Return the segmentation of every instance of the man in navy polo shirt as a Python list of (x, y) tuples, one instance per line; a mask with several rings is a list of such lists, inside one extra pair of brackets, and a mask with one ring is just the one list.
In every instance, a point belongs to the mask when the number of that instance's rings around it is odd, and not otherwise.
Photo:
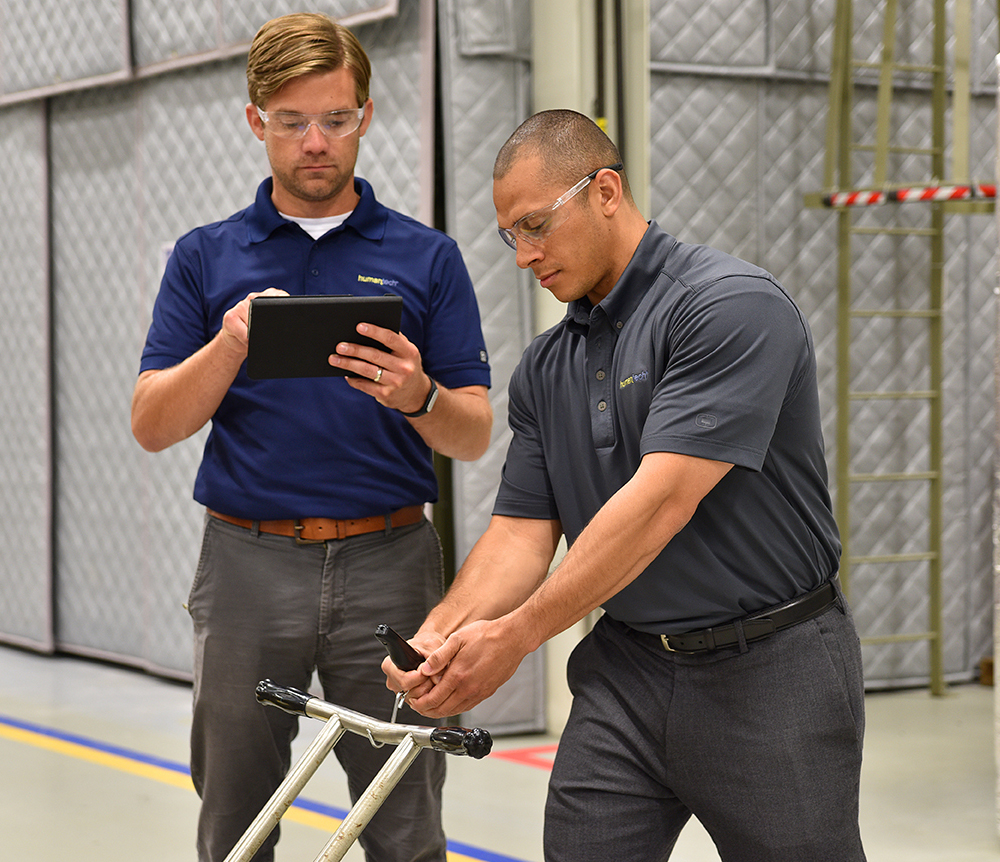
[[(765, 271), (707, 247), (684, 244), (641, 216), (630, 195), (618, 151), (591, 120), (571, 111), (551, 111), (529, 118), (502, 147), (494, 169), (494, 198), (501, 235), (544, 287), (569, 306), (565, 319), (530, 344), (509, 384), (511, 441), (492, 520), (442, 602), (411, 641), (428, 658), (418, 670), (405, 675), (383, 662), (390, 689), (407, 691), (410, 704), (429, 717), (461, 713), (496, 691), (525, 655), (599, 606), (605, 613), (569, 658), (568, 677), (574, 700), (550, 780), (545, 833), (546, 862), (666, 860), (683, 825), (694, 814), (710, 833), (724, 862), (858, 862), (865, 859), (857, 823), (864, 716), (860, 649), (852, 618), (836, 582), (840, 545), (827, 487), (813, 345), (807, 322), (785, 290)], [(570, 549), (550, 577), (547, 572), (563, 532)]]
[[(177, 241), (157, 298), (133, 400), (132, 431), (145, 449), (160, 451), (212, 422), (193, 496), (207, 508), (203, 547), (189, 602), (195, 635), (192, 777), (202, 800), (197, 839), (200, 862), (221, 862), (286, 774), (297, 719), (254, 702), (253, 687), (264, 677), (305, 690), (317, 669), (327, 700), (388, 720), (392, 704), (376, 674), (383, 650), (371, 633), (379, 621), (413, 632), (441, 595), (443, 575), (439, 541), (422, 508), (438, 494), (430, 452), (470, 461), (482, 455), (490, 439), (492, 414), (487, 395), (490, 376), (473, 288), (457, 247), (451, 239), (379, 204), (369, 184), (353, 175), (360, 141), (372, 120), (369, 60), (353, 35), (323, 15), (297, 14), (271, 20), (255, 36), (248, 59), (248, 125), (266, 147), (273, 175), (261, 184), (254, 204), (225, 220), (195, 229)], [(245, 371), (249, 299), (258, 294), (401, 294), (403, 306), (400, 334), (362, 323), (358, 330), (383, 347), (341, 344), (329, 361), (360, 377), (253, 381)], [(360, 838), (371, 862), (444, 861), (446, 844), (439, 817), (445, 758), (426, 757), (415, 763)], [(350, 734), (334, 749), (346, 770), (352, 798), (365, 789), (389, 753)], [(254, 858), (271, 861), (276, 830)]]

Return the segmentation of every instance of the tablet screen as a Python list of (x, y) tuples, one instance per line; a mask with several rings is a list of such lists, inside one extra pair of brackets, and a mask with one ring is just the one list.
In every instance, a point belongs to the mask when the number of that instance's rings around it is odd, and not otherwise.
[(254, 379), (343, 376), (358, 376), (328, 363), (328, 357), (335, 352), (337, 343), (346, 342), (369, 345), (383, 350), (385, 345), (359, 335), (356, 330), (358, 323), (364, 322), (399, 332), (403, 299), (396, 295), (374, 296), (323, 296), (256, 296), (250, 303), (247, 374)]

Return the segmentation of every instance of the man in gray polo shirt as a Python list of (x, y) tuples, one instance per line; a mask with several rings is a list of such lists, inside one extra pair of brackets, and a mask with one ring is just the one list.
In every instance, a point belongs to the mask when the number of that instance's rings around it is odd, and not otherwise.
[[(553, 769), (546, 812), (545, 857), (550, 862), (664, 860), (691, 814), (704, 824), (726, 862), (854, 862), (865, 859), (858, 827), (858, 795), (864, 720), (860, 650), (851, 615), (836, 584), (840, 545), (827, 488), (813, 345), (807, 322), (783, 288), (767, 272), (704, 246), (685, 245), (642, 218), (631, 197), (617, 150), (589, 118), (556, 110), (527, 120), (500, 150), (494, 172), (494, 198), (501, 235), (544, 287), (570, 306), (564, 320), (530, 344), (510, 382), (509, 421), (513, 434), (492, 519), (446, 596), (411, 642), (428, 657), (419, 670), (405, 675), (384, 664), (390, 688), (407, 691), (411, 706), (430, 717), (458, 714), (486, 698), (508, 679), (525, 655), (599, 606), (606, 612), (569, 659), (568, 674), (574, 702)], [(545, 577), (563, 532), (570, 550), (551, 576)]]

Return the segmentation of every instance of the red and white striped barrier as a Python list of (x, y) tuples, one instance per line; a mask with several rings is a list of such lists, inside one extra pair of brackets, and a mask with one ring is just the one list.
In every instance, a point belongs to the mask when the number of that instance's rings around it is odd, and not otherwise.
[(872, 190), (834, 193), (824, 195), (822, 199), (824, 205), (831, 208), (842, 207), (882, 205), (882, 204), (927, 201), (983, 200), (996, 198), (996, 184), (970, 184), (968, 185), (928, 186), (879, 191)]

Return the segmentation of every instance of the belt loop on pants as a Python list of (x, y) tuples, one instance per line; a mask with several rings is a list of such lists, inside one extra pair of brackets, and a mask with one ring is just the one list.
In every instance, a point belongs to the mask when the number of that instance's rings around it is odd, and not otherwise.
[(835, 578), (816, 589), (776, 606), (759, 611), (725, 625), (677, 634), (654, 635), (666, 651), (687, 654), (696, 654), (708, 652), (725, 647), (738, 646), (742, 652), (746, 650), (746, 644), (766, 638), (777, 632), (818, 616), (841, 601)]

